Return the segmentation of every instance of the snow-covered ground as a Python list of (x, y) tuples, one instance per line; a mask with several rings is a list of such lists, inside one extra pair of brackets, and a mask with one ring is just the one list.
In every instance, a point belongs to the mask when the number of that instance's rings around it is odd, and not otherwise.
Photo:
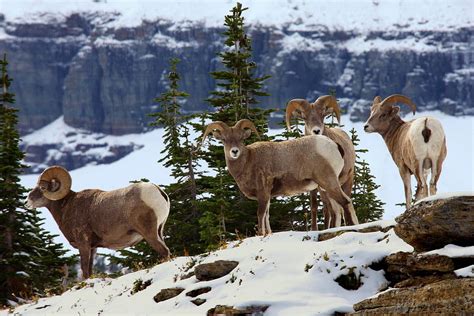
[[(128, 185), (129, 181), (143, 178), (147, 178), (158, 184), (169, 184), (172, 180), (168, 170), (156, 162), (164, 155), (160, 153), (164, 147), (162, 140), (163, 130), (158, 129), (147, 133), (110, 137), (110, 141), (124, 143), (128, 141), (144, 146), (144, 147), (109, 165), (90, 165), (71, 172), (73, 183), (72, 188), (77, 191), (88, 188), (100, 188), (106, 190), (114, 189)], [(439, 118), (444, 127), (447, 138), (448, 155), (443, 166), (443, 171), (438, 186), (438, 193), (462, 191), (474, 192), (474, 117), (455, 117), (446, 115), (439, 112), (424, 112), (413, 117), (428, 115)], [(368, 134), (363, 131), (363, 122), (356, 123), (350, 122), (347, 116), (342, 116), (345, 131), (349, 131), (352, 127), (356, 129), (360, 139), (360, 148), (366, 148), (370, 151), (362, 156), (368, 162), (377, 182), (381, 186), (377, 191), (379, 198), (386, 203), (384, 219), (392, 219), (404, 211), (402, 207), (394, 205), (404, 201), (403, 183), (381, 136), (377, 134)], [(41, 208), (42, 214), (46, 219), (45, 228), (60, 236), (56, 240), (70, 247), (68, 242), (63, 237), (47, 209)], [(21, 177), (23, 185), (28, 188), (33, 187), (37, 181), (38, 175), (27, 175)], [(54, 137), (60, 137), (61, 133), (69, 133), (71, 128), (54, 121), (55, 132)], [(44, 137), (44, 130), (25, 137), (30, 142), (40, 142)], [(404, 119), (410, 119), (414, 116), (409, 114)], [(278, 129), (271, 132), (277, 133)], [(201, 135), (193, 135), (197, 137)]]
[[(400, 251), (410, 252), (414, 249), (398, 237), (391, 228), (387, 233), (380, 232), (364, 233), (348, 232), (330, 240), (318, 242), (318, 232), (280, 232), (267, 237), (253, 237), (229, 244), (226, 249), (203, 255), (192, 257), (179, 257), (150, 269), (129, 274), (114, 280), (110, 279), (94, 279), (87, 281), (88, 285), (81, 289), (73, 289), (60, 296), (40, 300), (34, 304), (21, 306), (14, 311), (22, 315), (68, 314), (93, 315), (117, 315), (121, 314), (134, 315), (158, 314), (163, 315), (205, 315), (207, 310), (218, 305), (233, 305), (238, 308), (253, 305), (270, 305), (264, 315), (311, 315), (315, 314), (328, 315), (336, 311), (343, 312), (351, 312), (353, 304), (373, 295), (388, 285), (382, 270), (376, 271), (369, 267), (371, 263), (379, 261), (389, 254)], [(230, 274), (216, 280), (199, 282), (195, 276), (181, 281), (180, 277), (191, 271), (194, 264), (209, 263), (218, 260), (234, 260), (240, 263)], [(335, 280), (338, 276), (348, 274), (351, 269), (360, 278), (363, 284), (358, 290), (345, 290)], [(162, 288), (182, 287), (186, 290), (174, 298), (156, 304), (153, 298)], [(206, 286), (212, 287), (211, 291), (198, 297), (207, 300), (202, 306), (196, 306), (190, 302), (193, 298), (186, 296), (186, 292)], [(152, 285), (134, 295), (130, 294), (134, 282), (139, 279), (143, 281), (152, 280)], [(393, 225), (394, 221), (383, 221), (372, 223), (383, 227)]]
[[(243, 5), (251, 8), (244, 16), (250, 24), (258, 25), (279, 26), (287, 25), (294, 31), (316, 30), (324, 27), (337, 30), (349, 30), (358, 32), (404, 30), (447, 30), (474, 25), (473, 1), (467, 0), (342, 0), (242, 0)], [(153, 1), (149, 0), (67, 0), (0, 0), (0, 10), (9, 21), (18, 19), (34, 22), (38, 22), (47, 19), (55, 19), (59, 21), (72, 12), (93, 12), (98, 11), (107, 12), (118, 17), (105, 25), (111, 27), (126, 27), (139, 25), (144, 20), (155, 20), (159, 18), (182, 22), (201, 23), (206, 26), (222, 26), (222, 17), (235, 5), (236, 1), (228, 0), (157, 0)], [(179, 23), (180, 28), (186, 27), (187, 23)]]

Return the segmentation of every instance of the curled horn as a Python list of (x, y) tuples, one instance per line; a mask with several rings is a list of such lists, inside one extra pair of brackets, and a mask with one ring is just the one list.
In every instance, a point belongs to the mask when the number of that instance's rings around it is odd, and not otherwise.
[(416, 106), (412, 101), (412, 100), (405, 96), (397, 94), (393, 94), (386, 98), (381, 102), (381, 106), (385, 105), (383, 104), (387, 104), (391, 105), (394, 104), (398, 102), (403, 103), (407, 105), (409, 105), (413, 112), (414, 115), (416, 110)]
[(236, 128), (242, 129), (248, 128), (252, 130), (257, 136), (260, 140), (260, 138), (259, 134), (253, 122), (247, 119), (241, 119), (233, 126)]
[(315, 102), (315, 104), (321, 104), (325, 106), (327, 108), (332, 108), (336, 117), (338, 121), (339, 124), (340, 122), (341, 111), (338, 103), (335, 97), (331, 95), (326, 95), (318, 98)]
[(292, 99), (292, 100), (288, 102), (286, 110), (286, 124), (287, 128), (290, 132), (291, 129), (290, 122), (290, 120), (294, 111), (299, 110), (304, 110), (309, 106), (309, 102), (307, 100), (303, 99)]
[(220, 131), (224, 131), (228, 129), (229, 128), (227, 124), (221, 121), (215, 121), (217, 122), (213, 122), (208, 125), (203, 135), (201, 143), (198, 146), (196, 150), (197, 152), (203, 144), (209, 133), (216, 129)]
[[(52, 166), (43, 171), (38, 180), (38, 185), (40, 182), (48, 184), (48, 189), (43, 192), (43, 195), (50, 200), (59, 200), (65, 197), (69, 193), (72, 184), (72, 180), (70, 175), (68, 171), (62, 167), (58, 166)], [(53, 181), (55, 184), (59, 184), (59, 187), (52, 188)]]

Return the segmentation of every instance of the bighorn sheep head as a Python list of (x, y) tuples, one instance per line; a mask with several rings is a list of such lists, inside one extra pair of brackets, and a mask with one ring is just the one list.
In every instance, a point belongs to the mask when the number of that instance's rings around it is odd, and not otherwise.
[(209, 133), (213, 132), (212, 133), (215, 138), (220, 140), (224, 143), (225, 156), (232, 160), (237, 160), (242, 152), (243, 147), (245, 147), (243, 140), (251, 136), (252, 131), (259, 137), (258, 131), (254, 125), (250, 120), (246, 119), (242, 119), (236, 123), (233, 127), (229, 127), (225, 122), (219, 121), (213, 122), (208, 125), (205, 131), (202, 140), (201, 147)]
[(330, 95), (326, 95), (318, 98), (315, 102), (311, 103), (304, 99), (294, 99), (289, 102), (286, 109), (286, 124), (289, 131), (290, 129), (290, 120), (293, 115), (303, 119), (305, 122), (305, 135), (319, 135), (324, 133), (324, 119), (329, 115), (334, 113), (339, 123), (340, 123), (340, 108), (335, 97)]
[(369, 133), (375, 132), (384, 133), (389, 127), (393, 118), (399, 116), (400, 107), (393, 105), (399, 103), (403, 103), (409, 106), (412, 110), (414, 115), (416, 110), (416, 105), (408, 97), (398, 94), (394, 94), (382, 100), (380, 96), (376, 96), (373, 101), (371, 108), (371, 113), (367, 121), (364, 126), (364, 130)]
[(46, 206), (49, 201), (54, 201), (63, 199), (70, 191), (72, 180), (68, 171), (60, 166), (52, 166), (43, 171), (38, 180), (36, 187), (32, 190), (28, 196), (28, 206), (34, 208)]

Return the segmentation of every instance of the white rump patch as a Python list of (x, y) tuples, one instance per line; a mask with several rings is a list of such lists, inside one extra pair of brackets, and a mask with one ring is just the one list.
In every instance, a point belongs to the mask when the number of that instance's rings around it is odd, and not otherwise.
[(140, 183), (140, 197), (145, 204), (151, 208), (152, 208), (157, 218), (158, 226), (166, 220), (169, 214), (169, 207), (170, 207), (169, 203), (163, 196), (160, 191), (158, 187), (151, 183)]

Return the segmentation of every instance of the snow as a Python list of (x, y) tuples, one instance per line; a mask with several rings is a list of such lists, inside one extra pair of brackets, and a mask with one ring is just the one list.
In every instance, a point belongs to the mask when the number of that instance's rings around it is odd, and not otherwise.
[(463, 247), (451, 244), (446, 245), (442, 248), (426, 252), (420, 255), (426, 256), (431, 255), (441, 255), (450, 257), (454, 258), (465, 257), (473, 257), (474, 259), (474, 246), (471, 246)]
[[(162, 315), (205, 315), (207, 310), (219, 304), (240, 307), (252, 305), (270, 305), (264, 315), (307, 315), (317, 313), (325, 315), (340, 312), (351, 312), (353, 304), (375, 294), (388, 286), (382, 270), (376, 271), (369, 267), (371, 263), (377, 262), (389, 254), (399, 251), (410, 251), (414, 249), (396, 236), (392, 229), (386, 233), (381, 232), (363, 233), (348, 232), (326, 241), (317, 242), (318, 232), (297, 232), (291, 231), (278, 233), (265, 237), (253, 237), (229, 244), (226, 248), (215, 252), (193, 257), (179, 257), (150, 269), (128, 274), (116, 279), (96, 279), (88, 280), (83, 288), (70, 290), (60, 296), (40, 299), (35, 303), (18, 307), (14, 312), (24, 315), (64, 314), (109, 315), (121, 314), (125, 311), (130, 315), (141, 315), (155, 313)], [(189, 272), (194, 264), (209, 263), (218, 260), (234, 260), (240, 263), (230, 274), (216, 280), (199, 282), (195, 277), (181, 280), (181, 276)], [(363, 284), (358, 290), (347, 290), (339, 286), (334, 280), (341, 275), (346, 274), (352, 269), (356, 275), (360, 275)], [(181, 287), (186, 290), (176, 297), (159, 303), (154, 302), (153, 298), (162, 288)], [(213, 290), (198, 297), (208, 300), (202, 306), (196, 306), (190, 302), (192, 298), (186, 296), (186, 292), (209, 285)], [(129, 294), (134, 282), (139, 279), (145, 281), (151, 279), (152, 283), (148, 288), (133, 295)], [(378, 223), (386, 226), (391, 223)]]
[[(166, 185), (173, 181), (167, 169), (156, 162), (164, 156), (160, 152), (165, 148), (162, 142), (163, 134), (162, 128), (147, 133), (118, 136), (112, 136), (100, 135), (109, 142), (124, 143), (133, 142), (144, 147), (113, 163), (106, 165), (91, 165), (71, 171), (73, 181), (72, 189), (77, 191), (89, 188), (100, 188), (106, 190), (116, 189), (128, 185), (129, 181), (144, 178), (161, 185)], [(438, 185), (439, 195), (445, 192), (466, 191), (473, 195), (474, 189), (474, 163), (474, 117), (454, 117), (436, 111), (434, 112), (424, 112), (413, 116), (409, 114), (404, 119), (428, 115), (438, 118), (443, 124), (447, 138), (448, 153)], [(376, 191), (379, 198), (385, 203), (384, 219), (392, 220), (403, 212), (404, 208), (395, 204), (404, 202), (403, 184), (397, 168), (392, 159), (381, 136), (376, 134), (368, 134), (363, 131), (363, 122), (350, 122), (348, 115), (342, 115), (343, 130), (348, 131), (355, 127), (360, 139), (360, 148), (366, 148), (370, 151), (362, 156), (369, 164), (372, 174), (376, 177), (375, 182), (382, 186)], [(64, 124), (63, 119), (59, 119), (44, 128), (24, 137), (29, 143), (38, 143), (54, 141), (60, 141), (65, 134), (78, 130)], [(72, 248), (59, 230), (54, 220), (47, 209), (41, 207), (42, 217), (46, 217), (45, 228), (55, 234), (59, 235), (55, 240), (62, 243), (67, 247)], [(21, 177), (22, 184), (28, 188), (32, 188), (36, 184), (38, 175), (26, 175)], [(99, 136), (93, 134), (87, 135), (77, 134), (86, 139), (92, 140)], [(277, 134), (282, 130), (271, 130), (271, 134)], [(414, 189), (415, 183), (413, 178), (412, 183)], [(195, 134), (191, 137), (201, 137)]]
[(421, 199), (414, 204), (417, 204), (423, 202), (433, 201), (443, 199), (448, 199), (463, 196), (474, 196), (474, 191), (461, 191), (459, 192), (448, 192), (438, 193), (435, 195), (431, 196)]
[(474, 277), (474, 265), (472, 265), (470, 266), (456, 270), (454, 271), (457, 276), (460, 277)]
[[(335, 30), (344, 30), (361, 32), (401, 30), (406, 31), (438, 30), (443, 31), (464, 27), (473, 27), (474, 21), (472, 1), (468, 0), (386, 0), (382, 1), (374, 0), (329, 0), (244, 0), (243, 5), (250, 8), (244, 15), (249, 24), (278, 27), (287, 26), (293, 31), (305, 31), (318, 30), (323, 27)], [(198, 4), (192, 0), (141, 0), (137, 1), (117, 0), (98, 1), (86, 0), (17, 0), (13, 1), (1, 0), (1, 10), (8, 21), (23, 20), (36, 23), (50, 20), (63, 21), (65, 16), (75, 12), (106, 12), (109, 16), (102, 22), (109, 27), (131, 27), (139, 25), (143, 20), (154, 21), (159, 18), (179, 22), (185, 27), (192, 23), (199, 23), (208, 27), (221, 27), (223, 23), (222, 17), (229, 12), (236, 1), (201, 0)]]

